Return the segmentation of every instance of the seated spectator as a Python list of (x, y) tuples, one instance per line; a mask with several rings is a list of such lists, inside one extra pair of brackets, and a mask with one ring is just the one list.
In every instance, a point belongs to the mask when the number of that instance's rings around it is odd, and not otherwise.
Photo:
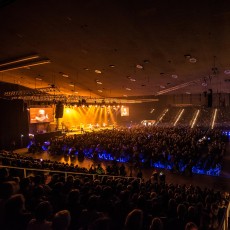
[(150, 229), (148, 230), (163, 230), (164, 228), (163, 227), (163, 223), (161, 219), (159, 218), (153, 218), (152, 223), (151, 221)]
[(188, 222), (185, 227), (185, 230), (198, 230), (198, 228), (195, 223), (191, 222)]
[(10, 197), (5, 204), (4, 219), (4, 228), (2, 229), (11, 230), (22, 230), (26, 229), (27, 225), (31, 218), (31, 213), (26, 212), (25, 209), (25, 201), (23, 195), (19, 194), (17, 194)]
[(71, 216), (71, 220), (70, 229), (78, 229), (79, 223), (79, 219), (83, 208), (81, 203), (80, 205), (80, 191), (78, 189), (74, 189), (70, 191), (67, 198), (67, 207), (69, 211)]
[(71, 221), (71, 217), (69, 211), (67, 210), (63, 210), (58, 212), (57, 212), (54, 217), (53, 220), (52, 225), (52, 229), (55, 230), (67, 230), (69, 227)]
[(32, 219), (29, 223), (27, 227), (27, 230), (51, 230), (52, 228), (51, 229), (52, 222), (48, 221), (49, 218), (50, 220), (52, 213), (52, 208), (51, 204), (47, 201), (43, 202), (41, 202), (37, 207), (35, 211), (35, 219)]
[(110, 218), (107, 217), (104, 217), (96, 219), (89, 227), (88, 230), (111, 230), (112, 228), (112, 223)]
[(137, 230), (141, 230), (143, 227), (143, 212), (139, 209), (135, 209), (129, 213), (126, 218), (125, 223), (125, 230), (133, 230), (133, 229)]
[(80, 221), (79, 219), (80, 225), (83, 229), (84, 229), (88, 227), (91, 224), (97, 219), (101, 217), (104, 217), (102, 213), (98, 211), (98, 207), (99, 203), (98, 204), (99, 198), (99, 197), (93, 195), (89, 197), (87, 204), (87, 209), (84, 209), (81, 214)]

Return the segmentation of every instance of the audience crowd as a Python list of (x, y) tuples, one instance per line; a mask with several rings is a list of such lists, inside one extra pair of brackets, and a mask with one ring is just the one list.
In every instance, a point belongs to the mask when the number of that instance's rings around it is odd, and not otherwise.
[[(225, 145), (226, 139), (221, 130), (208, 130), (200, 128), (192, 129), (180, 128), (134, 127), (130, 129), (110, 130), (73, 135), (47, 140), (46, 145), (49, 154), (60, 155), (79, 158), (90, 157), (96, 162), (88, 169), (71, 164), (48, 160), (36, 159), (30, 156), (22, 156), (16, 153), (8, 152), (0, 152), (1, 165), (35, 169), (44, 169), (69, 172), (68, 176), (64, 177), (62, 173), (55, 173), (49, 174), (41, 172), (33, 172), (25, 177), (14, 169), (0, 168), (0, 225), (2, 230), (37, 230), (41, 229), (50, 230), (115, 230), (119, 229), (132, 230), (218, 230), (224, 216), (228, 203), (229, 195), (221, 192), (206, 188), (202, 189), (198, 186), (177, 184), (167, 184), (164, 177), (155, 171), (149, 180), (139, 179), (143, 177), (140, 169), (137, 178), (124, 177), (126, 173), (126, 162), (138, 168), (147, 167), (160, 164), (174, 172), (191, 172), (194, 166), (207, 170), (221, 165), (223, 156), (225, 152)], [(101, 166), (99, 159), (112, 160), (112, 165), (108, 165), (105, 171)], [(37, 152), (30, 149), (42, 149), (42, 144), (34, 141), (28, 152)], [(80, 175), (71, 175), (71, 172), (84, 173)], [(87, 173), (96, 173), (93, 178)], [(119, 175), (115, 179), (108, 175)], [(120, 165), (116, 162), (125, 162)]]
[(6, 168), (0, 168), (0, 225), (2, 230), (37, 230), (41, 229), (50, 230), (70, 230), (74, 229), (87, 230), (115, 230), (119, 229), (130, 230), (143, 230), (147, 229), (152, 230), (218, 230), (225, 212), (228, 201), (228, 195), (208, 188), (202, 189), (196, 186), (188, 186), (177, 184), (168, 184), (158, 178), (157, 174), (153, 174), (151, 179), (145, 181), (136, 179), (126, 178), (122, 178), (112, 179), (107, 176), (99, 177), (93, 179), (85, 175), (84, 177), (76, 177), (69, 175), (66, 179), (60, 174), (53, 174), (52, 177), (43, 174), (31, 175), (25, 178), (12, 176)]
[(105, 175), (122, 176), (126, 176), (126, 168), (124, 164), (118, 165), (116, 161), (113, 161), (111, 165), (107, 164), (106, 169), (104, 169), (99, 162), (98, 164), (93, 163), (90, 167), (89, 169), (74, 164), (74, 159), (71, 164), (57, 161), (38, 159), (26, 156), (21, 155), (17, 153), (11, 152), (3, 151), (1, 152), (0, 153), (0, 161), (2, 165), (7, 166), (17, 167), (31, 169), (51, 170), (58, 171), (69, 172), (80, 173), (97, 174), (102, 175), (107, 174)]
[[(96, 161), (97, 159), (110, 160), (133, 163), (137, 167), (147, 166), (161, 167), (169, 169), (175, 172), (184, 172), (191, 173), (194, 166), (195, 168), (206, 171), (218, 169), (220, 173), (223, 156), (225, 152), (225, 141), (227, 140), (221, 130), (217, 129), (210, 130), (199, 128), (190, 129), (183, 128), (137, 127), (117, 130), (106, 130), (99, 132), (93, 132), (80, 135), (71, 135), (60, 138), (49, 140), (48, 150), (51, 154), (66, 155), (77, 155), (80, 157), (87, 157), (92, 158)], [(30, 147), (34, 148), (35, 144)]]

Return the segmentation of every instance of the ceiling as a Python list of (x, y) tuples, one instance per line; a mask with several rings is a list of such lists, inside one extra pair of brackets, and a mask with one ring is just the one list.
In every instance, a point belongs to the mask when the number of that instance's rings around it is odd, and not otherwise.
[[(153, 96), (163, 94), (194, 94), (204, 92), (211, 88), (215, 92), (230, 93), (230, 2), (226, 0), (199, 0), (187, 1), (141, 0), (48, 0), (44, 1), (36, 0), (17, 0), (13, 1), (1, 0), (0, 17), (0, 27), (1, 31), (0, 42), (0, 81), (13, 83), (32, 88), (44, 88), (53, 85), (58, 88), (60, 94), (105, 98), (130, 98), (136, 96)], [(7, 62), (32, 55), (37, 57), (28, 61), (11, 63), (7, 66)], [(31, 65), (41, 60), (48, 63)]]

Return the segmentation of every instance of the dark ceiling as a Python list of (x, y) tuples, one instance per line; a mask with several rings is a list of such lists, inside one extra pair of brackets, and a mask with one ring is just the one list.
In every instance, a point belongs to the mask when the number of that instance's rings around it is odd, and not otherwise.
[[(195, 0), (191, 1), (137, 0), (34, 0), (16, 0), (4, 5), (0, 10), (0, 81), (13, 83), (32, 88), (48, 87), (50, 83), (54, 85), (64, 94), (73, 94), (81, 96), (102, 97), (124, 97), (166, 94), (177, 94), (181, 93), (192, 94), (204, 92), (211, 88), (215, 92), (230, 93), (230, 2), (226, 0)], [(40, 56), (24, 63), (18, 62), (8, 65), (3, 63), (34, 54)], [(28, 65), (31, 63), (43, 60), (51, 63), (36, 65)], [(96, 74), (95, 69), (102, 72)]]

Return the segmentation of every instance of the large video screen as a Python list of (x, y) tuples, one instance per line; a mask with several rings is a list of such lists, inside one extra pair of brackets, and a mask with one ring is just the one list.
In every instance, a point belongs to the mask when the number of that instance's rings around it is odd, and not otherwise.
[(121, 107), (121, 116), (129, 116), (129, 107), (125, 106)]
[(30, 123), (37, 123), (52, 122), (54, 121), (54, 117), (53, 108), (30, 108)]

